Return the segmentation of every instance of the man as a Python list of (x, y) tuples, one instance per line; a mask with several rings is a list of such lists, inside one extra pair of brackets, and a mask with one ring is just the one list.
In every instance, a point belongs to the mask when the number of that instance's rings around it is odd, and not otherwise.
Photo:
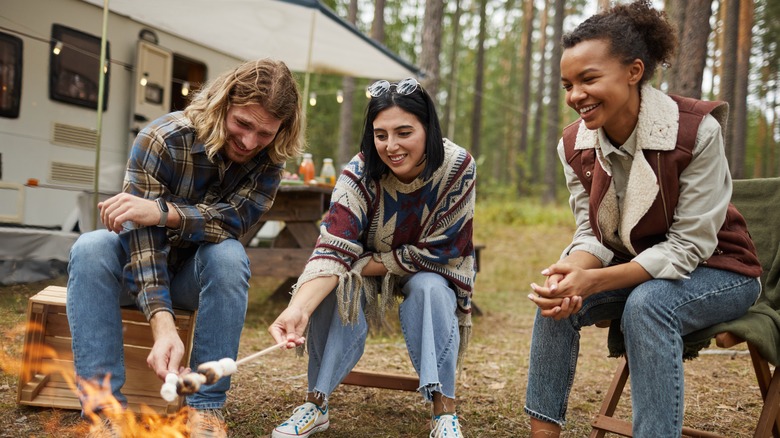
[[(271, 206), (281, 180), (285, 160), (302, 152), (300, 97), (293, 75), (282, 62), (265, 59), (243, 64), (208, 83), (185, 110), (159, 117), (139, 133), (130, 153), (122, 193), (98, 204), (101, 221), (107, 228), (82, 235), (72, 247), (69, 268), (67, 307), (77, 377), (97, 382), (109, 375), (112, 395), (125, 407), (127, 398), (120, 393), (125, 380), (120, 306), (135, 303), (150, 322), (154, 343), (146, 362), (163, 381), (168, 373), (183, 373), (198, 364), (227, 357), (236, 358), (247, 305), (249, 262), (240, 240)], [(188, 397), (191, 436), (225, 436), (221, 412), (231, 380), (224, 378)], [(174, 326), (173, 307), (198, 310), (190, 364), (181, 363), (185, 347)], [(99, 404), (93, 408), (82, 398), (82, 408), (110, 418), (109, 406)], [(98, 432), (119, 434), (120, 426), (105, 420)]]

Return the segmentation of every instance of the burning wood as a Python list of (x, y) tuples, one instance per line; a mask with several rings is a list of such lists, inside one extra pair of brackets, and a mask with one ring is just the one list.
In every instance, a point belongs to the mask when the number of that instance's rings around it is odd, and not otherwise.
[(171, 402), (175, 400), (177, 396), (192, 394), (198, 392), (203, 384), (213, 384), (223, 377), (231, 375), (237, 371), (239, 365), (254, 360), (259, 357), (286, 345), (285, 341), (250, 355), (237, 361), (229, 358), (225, 358), (215, 361), (206, 362), (198, 366), (197, 372), (191, 372), (180, 376), (174, 373), (169, 373), (166, 377), (165, 382), (162, 386), (160, 394), (164, 400)]

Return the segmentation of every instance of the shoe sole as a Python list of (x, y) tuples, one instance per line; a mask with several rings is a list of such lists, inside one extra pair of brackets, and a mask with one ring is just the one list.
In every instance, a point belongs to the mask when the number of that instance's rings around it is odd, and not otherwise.
[(316, 426), (305, 434), (294, 435), (279, 431), (275, 429), (272, 433), (271, 438), (301, 437), (305, 438), (315, 433), (327, 430), (329, 427), (329, 421), (324, 423)]

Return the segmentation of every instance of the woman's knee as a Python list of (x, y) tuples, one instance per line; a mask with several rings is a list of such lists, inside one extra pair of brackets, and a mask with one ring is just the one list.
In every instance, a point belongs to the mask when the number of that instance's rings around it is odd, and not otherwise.
[(668, 326), (669, 322), (674, 318), (673, 312), (663, 301), (663, 290), (665, 280), (651, 280), (635, 288), (628, 297), (626, 302), (621, 320), (621, 326), (622, 330), (626, 336), (636, 335), (639, 336), (645, 336), (648, 330), (658, 330), (663, 326)]
[(407, 299), (414, 299), (425, 296), (434, 300), (453, 298), (454, 304), (454, 293), (446, 279), (439, 274), (428, 272), (421, 272), (412, 275), (403, 285), (403, 292)]

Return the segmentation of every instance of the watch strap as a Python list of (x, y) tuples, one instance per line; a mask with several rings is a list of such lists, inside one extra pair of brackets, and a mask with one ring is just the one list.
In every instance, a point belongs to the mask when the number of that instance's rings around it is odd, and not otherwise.
[(169, 210), (167, 204), (165, 200), (161, 198), (157, 198), (156, 201), (159, 210), (161, 214), (160, 221), (157, 225), (159, 227), (165, 227), (167, 222), (168, 214)]

